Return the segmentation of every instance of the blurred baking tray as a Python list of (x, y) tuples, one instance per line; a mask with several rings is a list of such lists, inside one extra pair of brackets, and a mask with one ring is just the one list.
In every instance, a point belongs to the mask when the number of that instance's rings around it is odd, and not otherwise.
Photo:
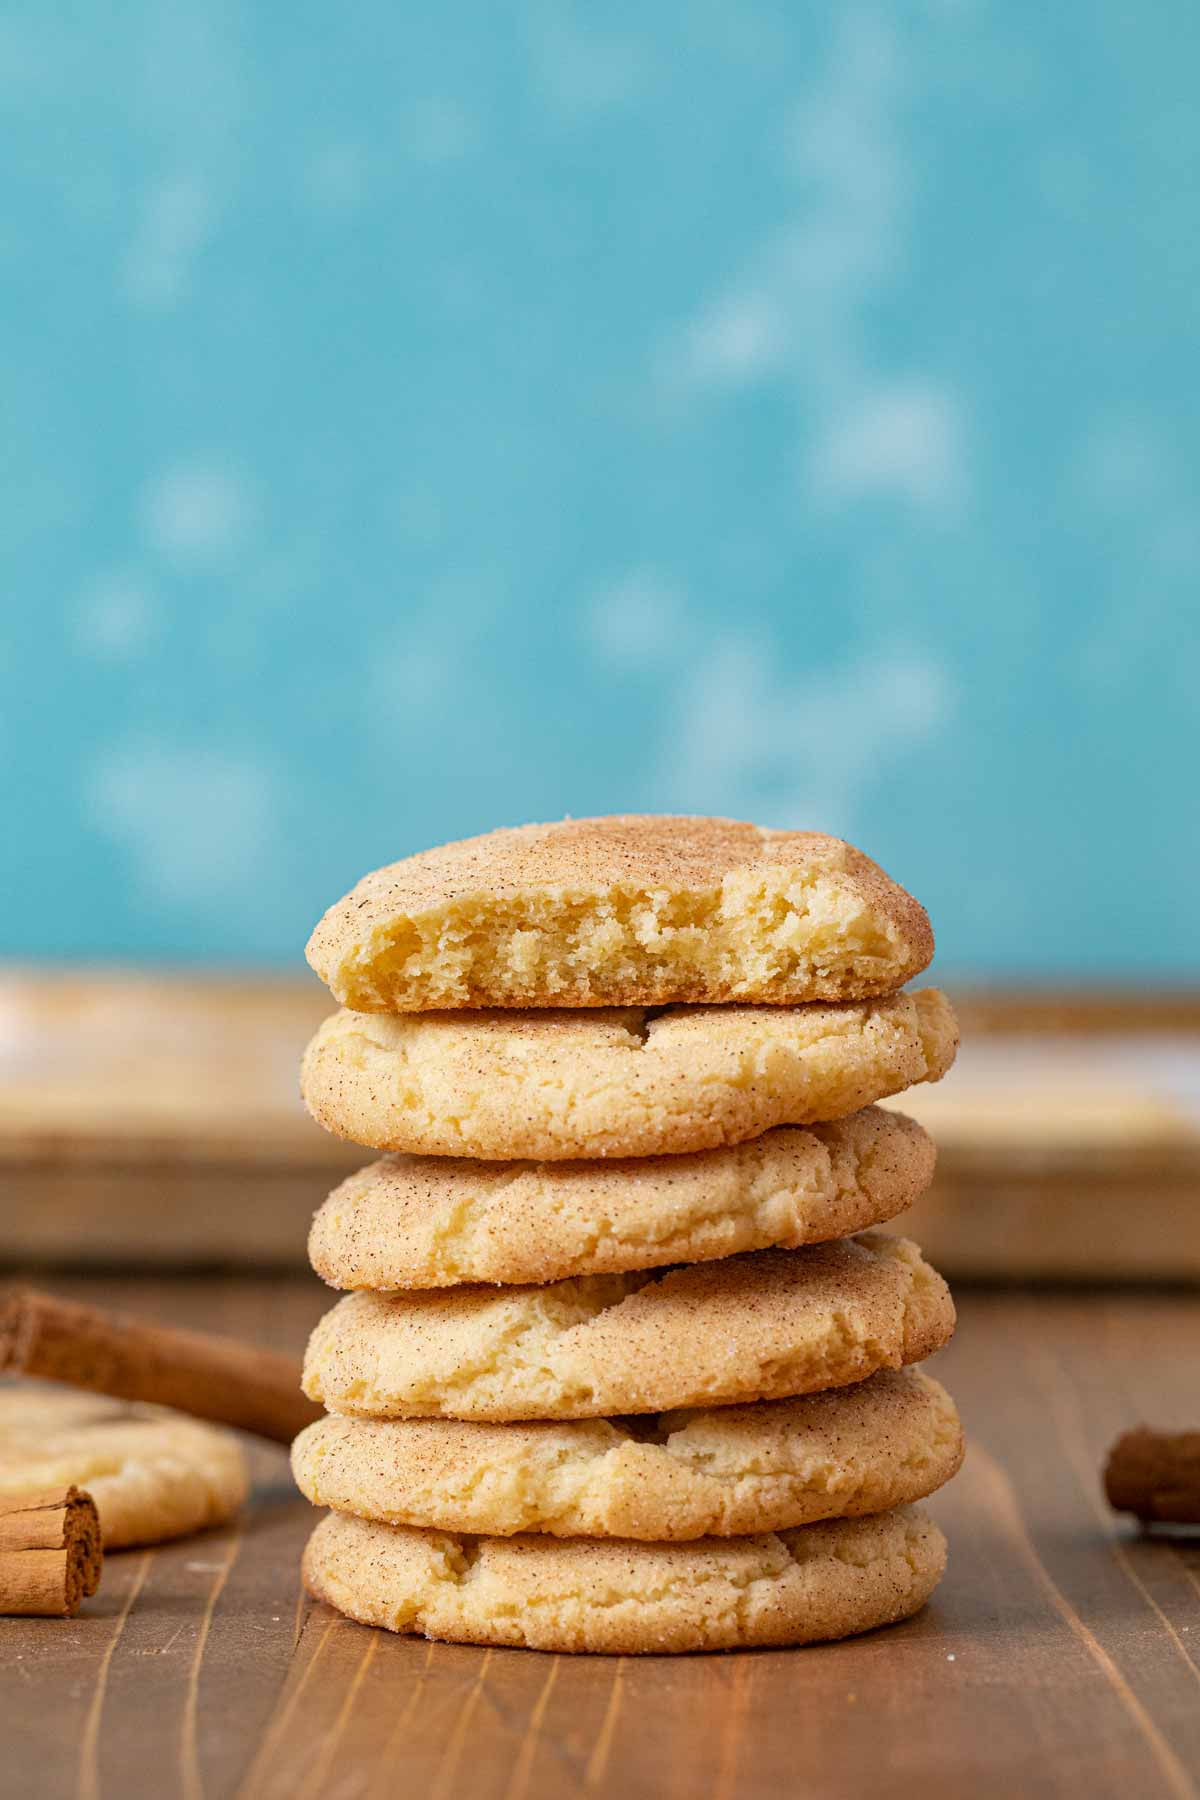
[[(330, 1139), (306, 1118), (297, 1093), (297, 1069), (303, 1046), (332, 1003), (317, 983), (260, 977), (12, 970), (0, 973), (0, 1261), (7, 1265), (224, 1266), (299, 1267), (310, 1216), (332, 1184), (371, 1153)], [(927, 1123), (940, 1144), (934, 1189), (895, 1224), (918, 1238), (946, 1273), (964, 1278), (1200, 1280), (1200, 996), (957, 994), (965, 1039), (957, 1066), (938, 1087), (913, 1089), (893, 1103)]]
[(9, 1265), (301, 1265), (308, 1220), (332, 1184), (370, 1154), (331, 1138), (309, 1120), (298, 1094), (298, 1064), (306, 1040), (333, 1003), (318, 984), (246, 976), (199, 978), (140, 973), (9, 970), (0, 974), (0, 1261)]
[(937, 1265), (958, 1278), (1133, 1279), (1195, 1283), (1200, 1277), (1200, 1006), (1194, 998), (995, 996), (958, 998), (964, 1041), (955, 1067), (940, 1085), (913, 1089), (890, 1103), (926, 1124), (938, 1143), (938, 1169), (933, 1187), (896, 1225), (919, 1240)]

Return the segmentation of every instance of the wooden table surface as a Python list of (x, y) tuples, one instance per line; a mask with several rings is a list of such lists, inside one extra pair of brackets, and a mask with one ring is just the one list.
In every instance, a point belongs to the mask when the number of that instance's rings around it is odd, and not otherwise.
[[(0, 1792), (25, 1797), (300, 1800), (400, 1794), (439, 1800), (536, 1800), (591, 1793), (631, 1800), (962, 1795), (1144, 1800), (1200, 1794), (1200, 1537), (1142, 1538), (1107, 1512), (1097, 1482), (1104, 1450), (1121, 1428), (1140, 1420), (1195, 1425), (1200, 1404), (1200, 1301), (1183, 1295), (975, 1293), (960, 1294), (960, 1333), (936, 1369), (958, 1397), (972, 1444), (963, 1474), (931, 1504), (952, 1541), (949, 1572), (933, 1603), (913, 1622), (831, 1647), (676, 1658), (610, 1659), (438, 1646), (357, 1627), (305, 1598), (296, 1567), (313, 1515), (291, 1487), (283, 1453), (255, 1446), (255, 1498), (238, 1526), (158, 1550), (112, 1555), (99, 1593), (75, 1621), (0, 1621)], [(295, 1347), (328, 1298), (314, 1281), (59, 1282), (61, 1290)]]

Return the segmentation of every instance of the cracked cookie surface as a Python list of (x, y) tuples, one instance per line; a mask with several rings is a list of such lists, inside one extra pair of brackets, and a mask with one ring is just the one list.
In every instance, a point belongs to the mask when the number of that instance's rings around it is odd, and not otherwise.
[(946, 1284), (906, 1239), (873, 1233), (794, 1251), (766, 1250), (662, 1272), (582, 1277), (536, 1287), (427, 1290), (388, 1295), (362, 1291), (345, 1296), (315, 1327), (304, 1364), (304, 1392), (334, 1412), (359, 1417), (439, 1417), (490, 1420), (591, 1418), (793, 1396), (862, 1381), (878, 1370), (921, 1361), (949, 1341), (956, 1317)]
[(907, 1618), (926, 1602), (945, 1567), (945, 1539), (920, 1508), (903, 1508), (880, 1515), (811, 1525), (776, 1534), (672, 1544), (553, 1539), (534, 1535), (498, 1539), (425, 1532), (332, 1514), (315, 1529), (304, 1554), (304, 1578), (310, 1592), (359, 1622), (449, 1641), (487, 1645), (521, 1646), (556, 1652), (667, 1653), (806, 1643), (843, 1637)]
[(168, 1410), (31, 1382), (0, 1382), (0, 1496), (77, 1486), (90, 1492), (97, 1505), (103, 1543), (107, 1549), (164, 1541), (224, 1522), (235, 1513), (247, 1494), (247, 1474), (241, 1447), (233, 1433)]
[(781, 1127), (738, 1145), (687, 1155), (555, 1163), (493, 1163), (463, 1158), (396, 1156), (371, 1165), (347, 1178), (318, 1209), (309, 1237), (309, 1259), (317, 1273), (336, 1288), (407, 1289), (474, 1283), (524, 1284), (714, 1259), (769, 1246), (791, 1248), (853, 1234), (892, 1218), (913, 1203), (933, 1178), (933, 1140), (904, 1115), (873, 1106), (840, 1121), (805, 1128)]
[(943, 1387), (920, 1370), (906, 1369), (878, 1373), (862, 1383), (804, 1397), (630, 1419), (494, 1424), (448, 1420), (370, 1420), (328, 1416), (305, 1428), (292, 1447), (292, 1466), (299, 1488), (313, 1503), (380, 1522), (501, 1536), (534, 1531), (562, 1537), (616, 1537), (658, 1542), (783, 1530), (829, 1518), (863, 1516), (922, 1499), (953, 1477), (962, 1461), (962, 1430), (955, 1406)]
[(310, 1113), (328, 1130), (368, 1147), (412, 1153), (500, 1160), (560, 1160), (676, 1154), (738, 1143), (776, 1127), (839, 1119), (919, 1082), (939, 1080), (954, 1061), (959, 1036), (952, 1007), (937, 989), (858, 1003), (790, 1007), (712, 1006), (525, 1012), (435, 1013), (391, 1016), (342, 1011), (324, 1022), (306, 1049), (300, 1085)]

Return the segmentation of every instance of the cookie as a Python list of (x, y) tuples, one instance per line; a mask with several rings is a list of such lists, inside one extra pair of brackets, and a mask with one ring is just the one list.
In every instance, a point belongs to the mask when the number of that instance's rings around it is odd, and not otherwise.
[(390, 1016), (343, 1011), (326, 1020), (306, 1049), (301, 1089), (312, 1116), (338, 1136), (378, 1149), (506, 1161), (648, 1156), (705, 1150), (755, 1137), (774, 1127), (837, 1119), (915, 1083), (940, 1079), (955, 1058), (958, 1028), (952, 1008), (937, 989), (865, 1002), (788, 1008), (741, 1006), (575, 1011), (447, 1013)]
[(319, 1524), (304, 1551), (303, 1578), (312, 1595), (363, 1623), (460, 1643), (526, 1647), (555, 1652), (666, 1653), (796, 1644), (845, 1637), (908, 1617), (925, 1603), (945, 1570), (944, 1535), (920, 1509), (903, 1508), (887, 1514), (815, 1524), (776, 1534), (672, 1544), (552, 1539), (537, 1534), (495, 1539), (426, 1532), (333, 1514)]
[(340, 1003), (354, 1010), (387, 1012), (502, 1006), (525, 1008), (749, 1001), (784, 1004), (869, 997), (893, 991), (929, 964), (934, 941), (925, 910), (865, 855), (840, 840), (819, 833), (773, 830), (715, 817), (626, 816), (564, 821), (502, 830), (430, 850), (371, 873), (324, 915), (307, 946), (308, 961)]
[(247, 1474), (241, 1448), (232, 1433), (163, 1409), (31, 1382), (0, 1382), (0, 1495), (14, 1495), (31, 1489), (56, 1490), (73, 1484), (89, 1492), (97, 1505), (103, 1542), (107, 1549), (161, 1542), (224, 1522), (238, 1510), (247, 1492)]
[(601, 1420), (492, 1424), (439, 1419), (371, 1420), (326, 1416), (303, 1431), (292, 1447), (292, 1466), (300, 1490), (317, 1505), (391, 1524), (501, 1536), (535, 1531), (563, 1537), (617, 1537), (659, 1542), (779, 1531), (829, 1518), (866, 1515), (923, 1498), (954, 1476), (962, 1459), (962, 1432), (956, 1409), (944, 1388), (917, 1369), (887, 1370), (853, 1386), (802, 1397), (620, 1421)]
[(488, 1420), (593, 1418), (800, 1395), (863, 1380), (879, 1370), (923, 1360), (950, 1339), (955, 1313), (946, 1285), (909, 1241), (877, 1233), (794, 1251), (767, 1250), (669, 1271), (578, 1278), (542, 1287), (429, 1289), (388, 1296), (364, 1291), (346, 1296), (317, 1324), (305, 1353), (304, 1392), (337, 1413), (364, 1417), (439, 1417)]
[(679, 1263), (707, 1261), (770, 1245), (790, 1248), (852, 1234), (890, 1219), (913, 1203), (932, 1179), (935, 1156), (932, 1140), (903, 1115), (871, 1107), (844, 1120), (805, 1129), (784, 1126), (745, 1143), (690, 1155), (626, 1160), (539, 1164), (490, 1163), (460, 1158), (399, 1156), (374, 1163), (343, 1181), (316, 1213), (309, 1239), (309, 1257), (317, 1273), (336, 1288), (411, 1289), (470, 1283), (530, 1284)]

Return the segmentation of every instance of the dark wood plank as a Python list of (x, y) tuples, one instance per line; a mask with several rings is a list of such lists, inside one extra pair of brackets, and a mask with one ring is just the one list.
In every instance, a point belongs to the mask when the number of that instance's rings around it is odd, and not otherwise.
[[(460, 1800), (548, 1800), (570, 1794), (689, 1800), (938, 1796), (1181, 1800), (1200, 1791), (1200, 1539), (1143, 1538), (1108, 1513), (1098, 1486), (1103, 1451), (1119, 1430), (1143, 1417), (1171, 1426), (1196, 1421), (1200, 1304), (1186, 1295), (962, 1295), (961, 1331), (936, 1368), (959, 1398), (973, 1444), (962, 1476), (932, 1504), (951, 1539), (951, 1569), (932, 1605), (914, 1622), (848, 1643), (795, 1651), (674, 1659), (573, 1658), (428, 1644), (359, 1628), (301, 1596), (296, 1564), (313, 1515), (290, 1491), (283, 1454), (255, 1447), (255, 1500), (237, 1529), (110, 1559), (100, 1594), (75, 1621), (0, 1621), (0, 1793), (110, 1800), (144, 1792), (183, 1800), (376, 1799), (398, 1793)], [(328, 1297), (316, 1282), (171, 1282), (66, 1283), (96, 1299), (297, 1348)]]

